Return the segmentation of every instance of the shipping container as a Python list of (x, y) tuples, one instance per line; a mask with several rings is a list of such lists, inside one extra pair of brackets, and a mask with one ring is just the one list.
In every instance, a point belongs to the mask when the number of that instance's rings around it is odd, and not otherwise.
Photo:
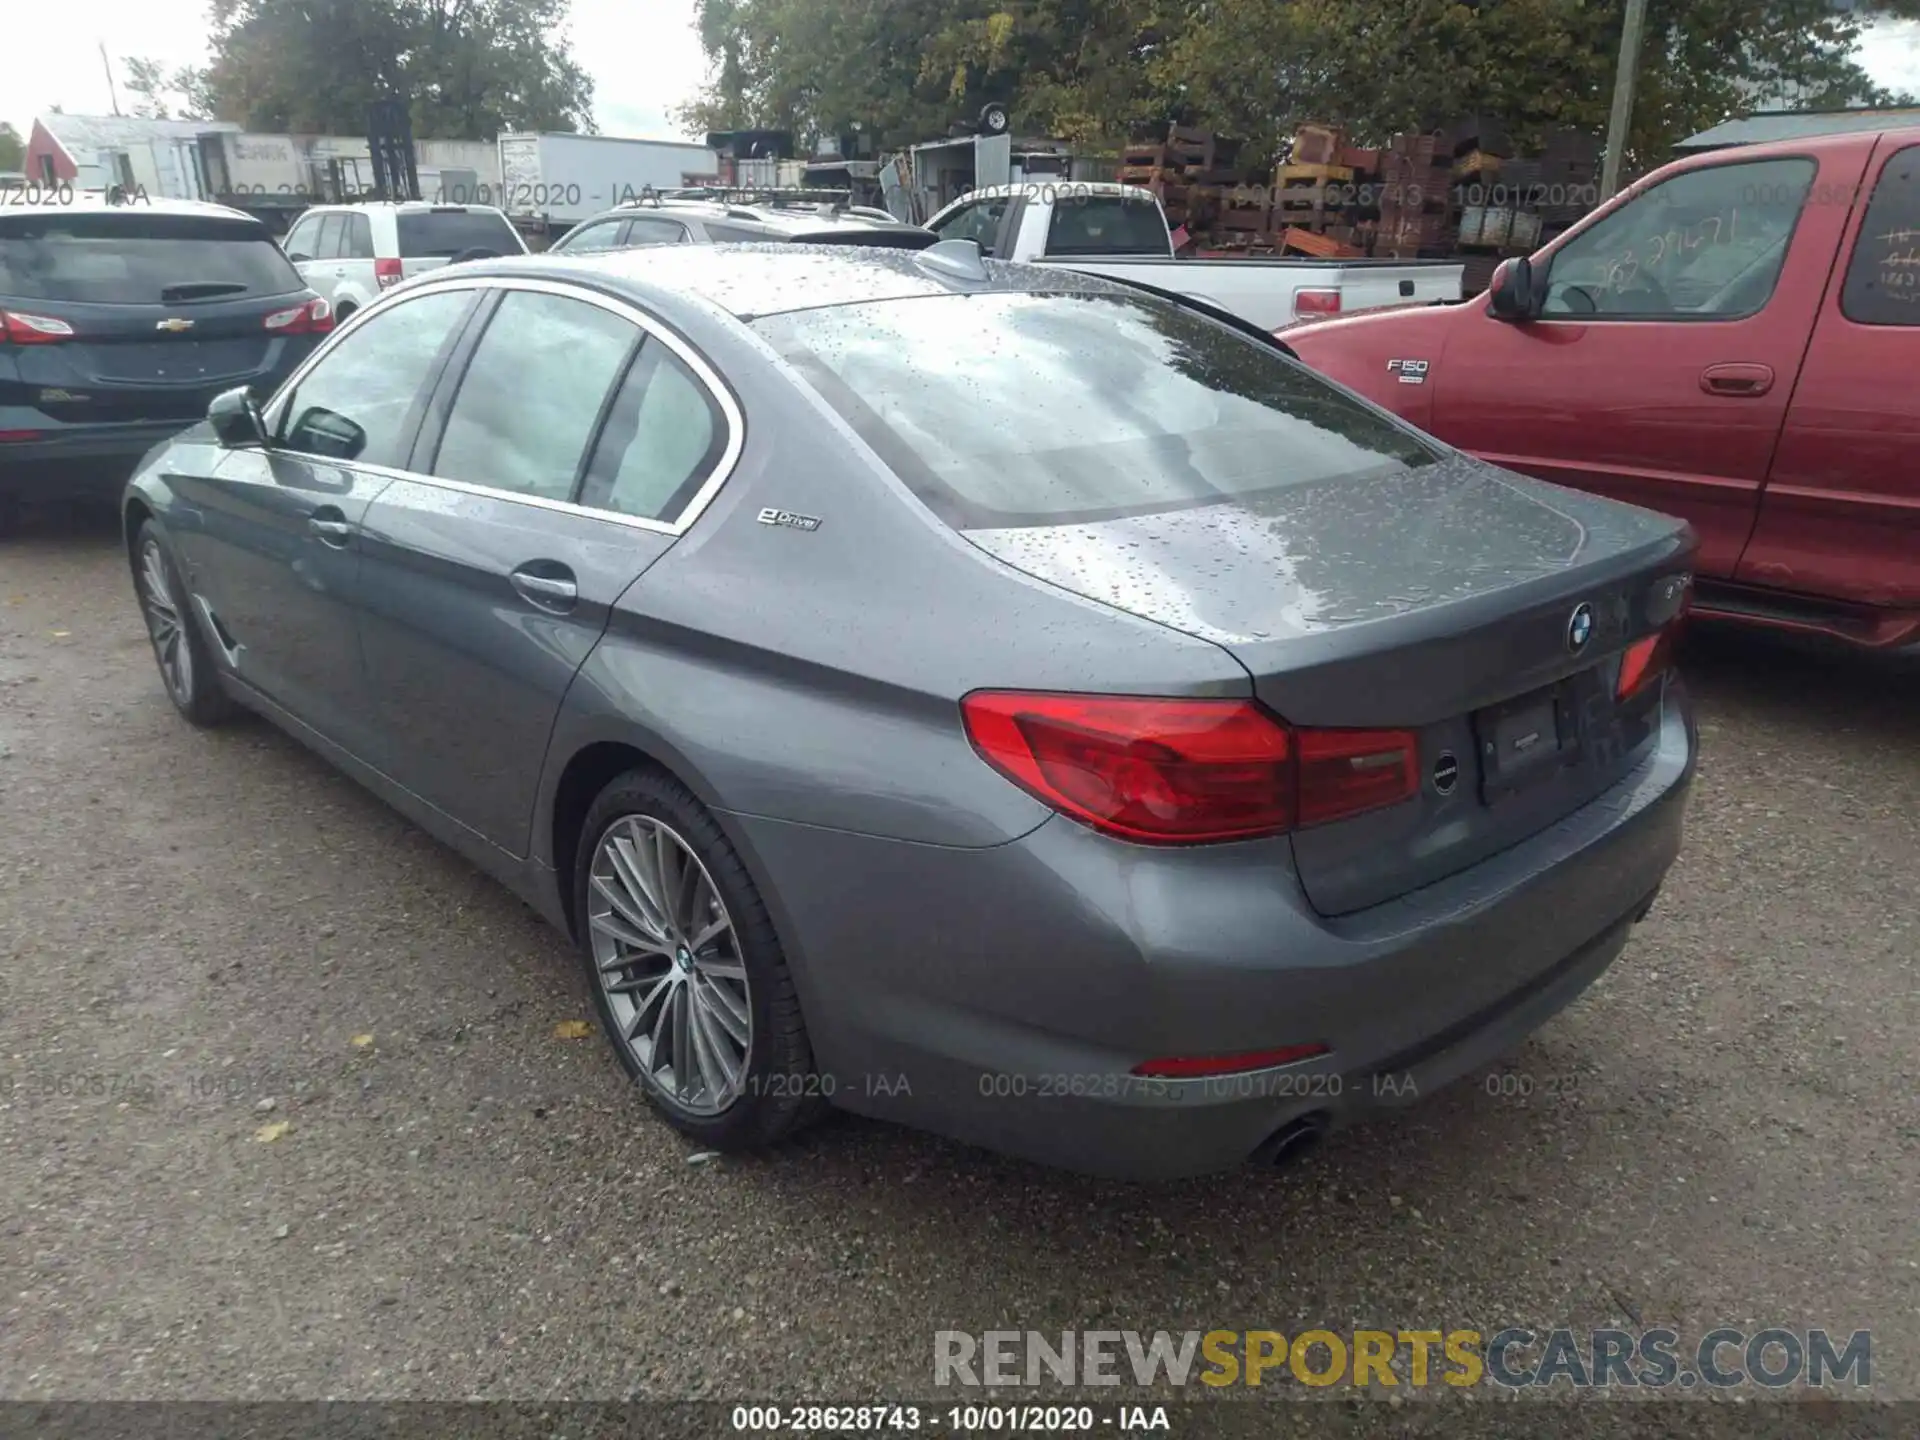
[(721, 161), (715, 151), (699, 144), (560, 133), (501, 134), (498, 144), (501, 183), (497, 195), (476, 194), (471, 201), (496, 205), (518, 219), (542, 218), (558, 224), (571, 223), (633, 199), (648, 190), (663, 191), (718, 182)]

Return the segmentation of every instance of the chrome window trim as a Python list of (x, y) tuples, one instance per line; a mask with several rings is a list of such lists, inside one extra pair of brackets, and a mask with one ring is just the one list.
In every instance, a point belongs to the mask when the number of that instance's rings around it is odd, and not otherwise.
[[(673, 523), (423, 473), (322, 457), (305, 458), (372, 476), (413, 481), (457, 492), (581, 516), (675, 537), (683, 535), (699, 518), (736, 467), (744, 448), (746, 419), (731, 389), (697, 350), (655, 318), (629, 302), (572, 283), (508, 276), (462, 276), (445, 279), (427, 278), (406, 283), (350, 317), (288, 377), (263, 410), (263, 424), (270, 436), (278, 430), (288, 403), (308, 374), (367, 320), (411, 300), (433, 293), (466, 290), (521, 290), (550, 294), (594, 304), (636, 325), (649, 339), (659, 342), (688, 367), (719, 410), (727, 429), (727, 442), (713, 471)], [(304, 452), (279, 450), (269, 443), (265, 453), (299, 456)]]

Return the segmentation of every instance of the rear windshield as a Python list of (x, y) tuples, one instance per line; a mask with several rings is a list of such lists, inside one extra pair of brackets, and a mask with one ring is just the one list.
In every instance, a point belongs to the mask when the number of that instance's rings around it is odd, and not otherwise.
[(871, 228), (848, 228), (796, 233), (792, 237), (793, 243), (833, 245), (847, 247), (925, 249), (939, 238), (929, 231), (909, 226), (892, 227), (878, 226)]
[(1075, 523), (1234, 502), (1277, 489), (1428, 465), (1439, 455), (1413, 432), (1348, 396), (1272, 349), (1168, 303), (1141, 296), (1001, 292), (903, 299), (766, 316), (755, 325), (942, 519), (960, 529)]
[(513, 227), (500, 214), (482, 210), (403, 212), (396, 217), (401, 258), (451, 258), (471, 249), (487, 250), (500, 255), (520, 254), (523, 248)]
[(1161, 211), (1149, 198), (1118, 195), (1076, 195), (1067, 187), (1062, 187), (1063, 193), (1056, 199), (1044, 253), (1056, 256), (1144, 255), (1165, 256), (1171, 254), (1171, 239)]
[(0, 213), (0, 297), (90, 303), (180, 304), (289, 294), (304, 289), (304, 283), (262, 225), (252, 221), (211, 217), (143, 214), (136, 211)]

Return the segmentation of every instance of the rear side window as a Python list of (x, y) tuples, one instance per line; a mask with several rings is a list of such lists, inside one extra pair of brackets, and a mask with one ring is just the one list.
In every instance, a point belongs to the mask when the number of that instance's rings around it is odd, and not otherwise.
[(451, 258), (469, 250), (485, 250), (501, 255), (520, 254), (523, 248), (517, 234), (503, 216), (487, 210), (437, 210), (422, 212), (401, 212), (397, 218), (398, 240), (401, 258)]
[(1147, 255), (1171, 255), (1171, 240), (1160, 210), (1151, 200), (1120, 195), (1076, 195), (1064, 186), (1054, 205), (1045, 251), (1050, 256)]
[(462, 380), (441, 442), (433, 473), (446, 478), (554, 501), (570, 500), (602, 407), (641, 334), (635, 325), (596, 305), (561, 296), (526, 291), (507, 291), (488, 325)]
[(737, 226), (707, 222), (705, 227), (709, 240), (716, 243), (768, 243), (782, 238), (764, 231), (749, 229)]
[(210, 216), (163, 215), (132, 208), (95, 213), (72, 211), (0, 212), (0, 294), (11, 298), (89, 303), (172, 304), (290, 294), (303, 289), (303, 281), (264, 227), (257, 222)]
[(369, 217), (364, 214), (353, 213), (346, 216), (347, 224), (340, 253), (342, 258), (357, 259), (371, 259), (375, 257)]
[(1253, 506), (1263, 492), (1427, 465), (1438, 457), (1419, 437), (1263, 345), (1181, 309), (1142, 295), (998, 293), (917, 298), (801, 311), (763, 318), (754, 325), (942, 519), (960, 529), (1076, 523), (1226, 503)]
[(650, 341), (627, 379), (613, 406), (582, 491), (581, 504), (669, 524), (677, 518), (713, 471), (725, 449), (726, 425), (710, 394), (678, 357), (657, 341)]
[(1882, 170), (1864, 218), (1844, 282), (1841, 311), (1850, 320), (1867, 325), (1920, 326), (1920, 144), (1895, 151)]
[(429, 381), (476, 296), (473, 291), (457, 290), (423, 295), (388, 307), (345, 336), (301, 382), (285, 412), (277, 441), (280, 448), (328, 458), (397, 468), (405, 466)]

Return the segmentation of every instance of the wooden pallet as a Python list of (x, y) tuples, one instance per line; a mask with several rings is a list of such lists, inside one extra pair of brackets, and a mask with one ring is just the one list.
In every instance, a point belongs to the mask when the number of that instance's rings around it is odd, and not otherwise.
[(1215, 222), (1219, 228), (1234, 231), (1267, 231), (1270, 227), (1270, 208), (1263, 206), (1251, 206), (1239, 207), (1222, 205)]
[(1330, 182), (1351, 182), (1356, 172), (1352, 167), (1333, 164), (1284, 164), (1275, 168), (1273, 182), (1276, 188), (1282, 188), (1296, 183), (1319, 184)]
[(1284, 253), (1290, 250), (1300, 254), (1320, 258), (1350, 258), (1359, 256), (1362, 252), (1355, 246), (1331, 235), (1319, 234), (1294, 226), (1288, 226), (1280, 233), (1278, 248)]

